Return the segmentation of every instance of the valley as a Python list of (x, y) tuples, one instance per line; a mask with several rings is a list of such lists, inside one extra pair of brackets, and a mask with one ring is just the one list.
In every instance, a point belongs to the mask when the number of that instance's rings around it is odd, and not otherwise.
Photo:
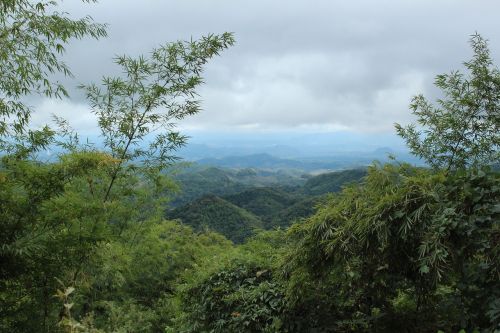
[(366, 168), (361, 168), (323, 173), (315, 176), (296, 170), (263, 170), (250, 168), (242, 169), (233, 169), (217, 167), (208, 167), (194, 164), (177, 174), (173, 179), (178, 182), (179, 190), (178, 194), (173, 196), (170, 209), (166, 208), (166, 218), (179, 220), (183, 223), (192, 227), (198, 232), (209, 230), (217, 232), (236, 243), (240, 243), (260, 230), (280, 228), (286, 228), (292, 224), (313, 214), (317, 205), (324, 200), (331, 193), (337, 192), (349, 183), (358, 182), (366, 175)]

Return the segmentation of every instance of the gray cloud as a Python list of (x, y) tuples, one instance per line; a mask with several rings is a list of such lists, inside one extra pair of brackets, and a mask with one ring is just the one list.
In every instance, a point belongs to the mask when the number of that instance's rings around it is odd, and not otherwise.
[[(118, 74), (111, 60), (115, 54), (143, 54), (161, 43), (227, 31), (235, 32), (238, 44), (210, 63), (206, 71), (206, 85), (200, 90), (204, 111), (180, 124), (185, 128), (213, 130), (220, 128), (247, 130), (323, 128), (332, 130), (343, 129), (364, 132), (391, 132), (394, 122), (409, 122), (408, 104), (412, 95), (422, 92), (432, 97), (438, 95), (432, 84), (435, 74), (461, 68), (461, 62), (469, 58), (471, 53), (467, 43), (469, 35), (477, 31), (490, 40), (493, 58), (500, 59), (500, 31), (497, 24), (500, 2), (492, 0), (423, 0), (403, 1), (383, 0), (333, 1), (329, 0), (303, 1), (168, 0), (164, 1), (101, 0), (97, 5), (83, 5), (79, 1), (65, 2), (64, 9), (76, 16), (90, 14), (96, 21), (110, 23), (109, 38), (98, 41), (83, 40), (72, 43), (65, 58), (78, 80), (64, 80), (68, 86), (76, 86), (78, 82), (98, 81), (103, 75)], [(80, 92), (72, 91), (72, 102), (81, 114), (83, 99)], [(67, 102), (48, 104), (44, 101), (45, 111), (49, 104), (56, 113), (71, 106)]]

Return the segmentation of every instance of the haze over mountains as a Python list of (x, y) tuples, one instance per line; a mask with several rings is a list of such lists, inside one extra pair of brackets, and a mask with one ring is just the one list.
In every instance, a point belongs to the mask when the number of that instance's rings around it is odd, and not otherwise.
[(308, 172), (343, 169), (369, 165), (375, 160), (385, 162), (389, 160), (389, 155), (394, 156), (397, 160), (409, 162), (413, 164), (421, 164), (420, 160), (409, 154), (400, 138), (392, 135), (377, 133), (365, 134), (344, 131), (325, 133), (277, 132), (262, 133), (258, 135), (245, 133), (223, 133), (195, 132), (189, 133), (191, 137), (187, 146), (178, 151), (178, 155), (189, 161), (195, 161), (199, 164), (233, 168), (290, 169), (304, 170)]

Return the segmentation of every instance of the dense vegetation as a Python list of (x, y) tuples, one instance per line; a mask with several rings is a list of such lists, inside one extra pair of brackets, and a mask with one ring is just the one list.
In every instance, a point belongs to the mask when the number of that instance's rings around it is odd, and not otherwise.
[(211, 195), (207, 195), (196, 200), (182, 207), (173, 210), (168, 216), (172, 219), (180, 219), (183, 223), (192, 227), (195, 231), (210, 230), (218, 232), (234, 242), (240, 243), (253, 234), (256, 229), (263, 229), (262, 221), (259, 218), (245, 210), (221, 198)]
[[(220, 233), (232, 241), (241, 242), (259, 230), (280, 227), (287, 227), (294, 222), (313, 214), (318, 203), (329, 193), (339, 191), (343, 185), (360, 180), (366, 174), (366, 170), (358, 169), (327, 173), (316, 176), (309, 176), (306, 181), (302, 176), (294, 182), (303, 182), (303, 186), (289, 186), (291, 178), (280, 179), (275, 173), (267, 172), (265, 185), (269, 181), (274, 182), (275, 187), (261, 186), (263, 170), (227, 170), (210, 167), (210, 168), (184, 173), (182, 178), (178, 178), (181, 187), (180, 200), (173, 199), (174, 203), (188, 199), (181, 190), (197, 184), (202, 185), (195, 190), (187, 191), (201, 196), (188, 203), (166, 212), (166, 217), (172, 219), (178, 219), (182, 222), (193, 227), (197, 231), (205, 229), (212, 230)], [(254, 187), (250, 187), (251, 179), (255, 180)], [(216, 196), (212, 193), (227, 194), (220, 196)], [(188, 175), (193, 175), (190, 182)], [(242, 175), (239, 181), (237, 175)]]
[[(256, 187), (275, 187), (280, 186), (294, 187), (303, 185), (310, 175), (305, 174), (301, 171), (287, 170), (266, 170), (249, 168), (241, 169), (235, 169), (221, 168), (210, 166), (203, 166), (192, 163), (187, 167), (180, 165), (180, 167), (171, 167), (167, 173), (178, 185), (180, 191), (173, 195), (170, 205), (174, 207), (188, 203), (206, 194), (213, 194), (221, 197), (241, 192)], [(172, 193), (167, 193), (167, 195), (172, 195)]]
[[(165, 208), (175, 186), (163, 171), (176, 160), (171, 153), (184, 144), (186, 138), (174, 130), (174, 122), (199, 111), (196, 89), (202, 82), (202, 69), (208, 60), (234, 43), (232, 34), (210, 35), (194, 41), (163, 44), (147, 57), (115, 59), (124, 75), (83, 86), (102, 132), (103, 144), (99, 147), (82, 143), (64, 119), (57, 119), (58, 128), (30, 129), (30, 116), (33, 111), (21, 102), (26, 95), (40, 93), (55, 97), (64, 95), (64, 88), (50, 81), (49, 72), (70, 73), (58, 57), (71, 37), (104, 37), (105, 26), (95, 24), (88, 18), (76, 21), (56, 11), (57, 2), (33, 4), (27, 1), (3, 1), (0, 6), (0, 76), (0, 150), (0, 331), (5, 332), (459, 332), (498, 332), (500, 322), (500, 174), (488, 166), (498, 162), (500, 135), (500, 74), (491, 61), (486, 41), (476, 34), (471, 39), (474, 55), (466, 64), (469, 73), (440, 75), (435, 83), (445, 92), (437, 107), (419, 95), (411, 106), (422, 128), (397, 126), (398, 132), (406, 139), (411, 150), (433, 168), (419, 168), (406, 164), (373, 164), (368, 170), (325, 175), (289, 190), (241, 187), (224, 193), (226, 199), (210, 196), (192, 202), (182, 214), (196, 214), (210, 222), (229, 217), (227, 222), (209, 226), (242, 242), (253, 226), (287, 225), (274, 214), (295, 217), (318, 203), (317, 212), (286, 229), (264, 230), (238, 245), (187, 217), (185, 224), (165, 219)], [(52, 162), (39, 161), (36, 153), (57, 145), (62, 151)], [(335, 193), (320, 198), (304, 196), (337, 190), (340, 183), (365, 177)], [(217, 169), (208, 170), (221, 181), (231, 184)]]
[(364, 177), (366, 174), (366, 169), (353, 169), (351, 170), (346, 170), (337, 172), (327, 173), (322, 174), (311, 178), (307, 180), (307, 181), (301, 190), (301, 192), (307, 195), (320, 195), (333, 192), (337, 192), (341, 190), (343, 186), (349, 183), (357, 181)]

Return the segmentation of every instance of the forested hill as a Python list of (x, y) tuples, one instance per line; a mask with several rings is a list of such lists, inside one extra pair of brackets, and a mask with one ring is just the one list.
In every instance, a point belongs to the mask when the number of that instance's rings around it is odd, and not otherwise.
[(193, 201), (207, 194), (213, 194), (221, 197), (235, 195), (246, 190), (265, 187), (295, 195), (319, 195), (340, 190), (343, 184), (361, 179), (366, 173), (366, 168), (360, 168), (322, 173), (315, 176), (300, 170), (287, 169), (269, 170), (250, 168), (238, 169), (207, 166), (192, 163), (191, 166), (169, 171), (169, 175), (177, 182), (180, 191), (170, 200), (170, 206), (177, 207)]
[(249, 168), (241, 169), (235, 169), (210, 167), (193, 164), (188, 167), (171, 171), (172, 178), (178, 183), (180, 190), (172, 199), (170, 205), (174, 207), (181, 206), (199, 198), (207, 194), (213, 194), (219, 196), (223, 196), (240, 193), (242, 191), (256, 187), (276, 186), (283, 187), (298, 187), (303, 185), (311, 176), (301, 171), (293, 170), (265, 170)]
[(193, 227), (195, 231), (211, 230), (219, 233), (236, 243), (240, 243), (253, 234), (254, 229), (262, 229), (263, 225), (261, 220), (247, 211), (225, 200), (214, 195), (206, 195), (184, 206), (178, 208), (169, 213), (169, 218), (174, 219), (180, 219), (183, 223)]
[(262, 187), (260, 188), (255, 188), (244, 191), (237, 194), (225, 196), (224, 198), (228, 201), (251, 212), (261, 218), (265, 218), (296, 203), (300, 198), (298, 195), (292, 192), (288, 192), (278, 188), (266, 187)]
[(307, 195), (319, 195), (331, 192), (336, 192), (340, 191), (345, 184), (350, 182), (357, 181), (366, 175), (366, 169), (362, 168), (346, 170), (341, 171), (326, 173), (318, 175), (307, 180), (307, 181), (301, 189), (300, 192)]
[[(192, 169), (190, 173), (184, 173), (178, 178), (182, 191), (179, 198), (173, 200), (177, 207), (167, 212), (167, 218), (178, 219), (197, 230), (209, 229), (220, 233), (235, 242), (241, 242), (253, 233), (258, 228), (271, 229), (278, 227), (287, 227), (296, 220), (307, 217), (314, 213), (316, 205), (321, 201), (325, 194), (339, 191), (345, 184), (359, 180), (366, 175), (366, 170), (362, 169), (347, 170), (322, 174), (316, 176), (294, 175), (289, 174), (285, 177), (279, 175), (275, 172), (263, 171), (251, 169), (237, 170), (209, 167), (211, 168)], [(182, 194), (186, 190), (188, 194)]]

